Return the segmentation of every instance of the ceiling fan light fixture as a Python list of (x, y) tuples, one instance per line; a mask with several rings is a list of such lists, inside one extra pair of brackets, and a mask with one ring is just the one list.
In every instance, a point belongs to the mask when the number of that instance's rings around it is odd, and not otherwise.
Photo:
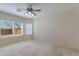
[(19, 12), (23, 12), (24, 10), (24, 15), (29, 16), (34, 16), (38, 15), (34, 12), (40, 12), (42, 10), (40, 9), (33, 9), (31, 4), (29, 4), (29, 7), (28, 5), (26, 9), (20, 8), (19, 8), (15, 11)]
[(26, 12), (24, 15), (28, 16), (28, 14)]
[(28, 12), (28, 14), (33, 14), (30, 12)]
[(36, 16), (31, 12), (29, 12), (24, 15), (28, 16)]
[(34, 16), (34, 14), (30, 14), (33, 16)]

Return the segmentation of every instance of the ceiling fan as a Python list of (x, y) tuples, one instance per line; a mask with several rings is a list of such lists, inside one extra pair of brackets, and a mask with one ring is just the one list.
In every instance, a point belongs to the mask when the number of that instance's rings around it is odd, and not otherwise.
[(26, 9), (21, 8), (17, 8), (16, 12), (17, 11), (20, 12), (24, 11), (25, 12), (24, 15), (32, 16), (36, 16), (37, 14), (34, 12), (40, 12), (42, 10), (40, 9), (33, 9), (31, 4), (28, 4)]

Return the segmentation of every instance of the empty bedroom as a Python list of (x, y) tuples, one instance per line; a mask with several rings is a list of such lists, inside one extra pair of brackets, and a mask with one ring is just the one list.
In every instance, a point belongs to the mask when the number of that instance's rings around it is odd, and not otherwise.
[(79, 56), (79, 3), (0, 3), (0, 56)]

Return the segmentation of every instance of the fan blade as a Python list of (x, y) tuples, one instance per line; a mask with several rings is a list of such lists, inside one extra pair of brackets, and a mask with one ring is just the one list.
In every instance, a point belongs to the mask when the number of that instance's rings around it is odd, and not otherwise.
[(20, 12), (24, 10), (26, 11), (26, 9), (19, 8), (18, 7), (16, 11)]
[(41, 10), (42, 9), (38, 9), (34, 10), (31, 11), (33, 11), (40, 12)]
[(36, 16), (36, 13), (32, 12), (35, 16)]

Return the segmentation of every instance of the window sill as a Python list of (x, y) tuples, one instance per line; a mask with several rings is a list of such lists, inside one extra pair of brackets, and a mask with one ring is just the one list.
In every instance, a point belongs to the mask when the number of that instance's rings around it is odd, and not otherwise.
[(23, 34), (15, 34), (17, 35), (12, 35), (0, 36), (0, 38), (8, 38), (12, 37), (23, 36)]

